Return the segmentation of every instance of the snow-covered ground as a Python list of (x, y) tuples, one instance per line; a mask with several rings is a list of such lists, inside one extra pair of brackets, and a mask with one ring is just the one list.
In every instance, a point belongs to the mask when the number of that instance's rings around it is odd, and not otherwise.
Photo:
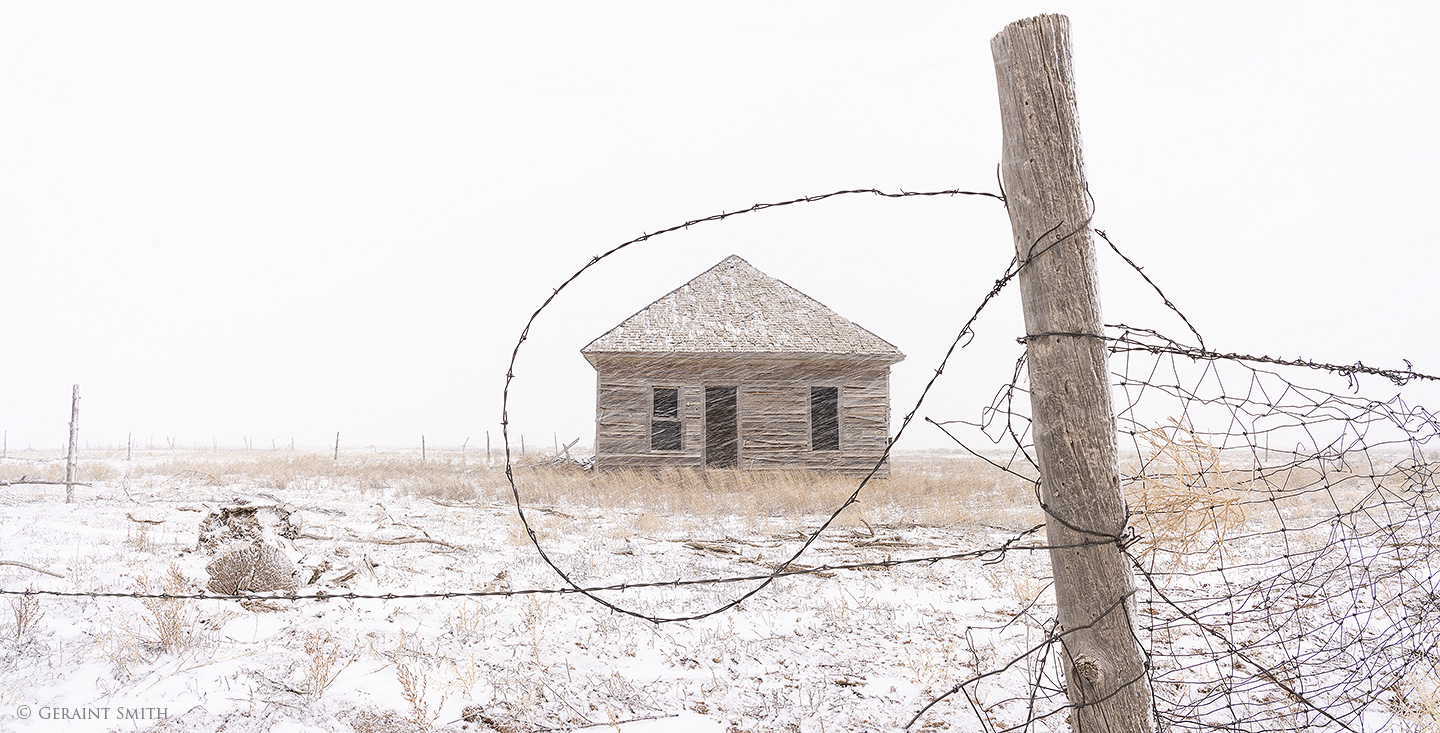
[[(1047, 554), (1021, 550), (1006, 555), (824, 572), (780, 579), (731, 610), (701, 619), (660, 624), (616, 612), (578, 594), (510, 594), (476, 598), (156, 601), (133, 598), (7, 596), (0, 610), (0, 730), (303, 731), (524, 731), (586, 729), (644, 733), (664, 731), (879, 731), (902, 729), (924, 707), (964, 678), (995, 673), (925, 712), (911, 730), (1000, 730), (1064, 703), (1053, 655), (1022, 656), (1044, 639), (1054, 612)], [(495, 470), (465, 469), (437, 488), (378, 474), (350, 471), (275, 478), (215, 475), (197, 454), (193, 463), (102, 461), (95, 481), (67, 505), (61, 485), (19, 485), (0, 488), (0, 562), (0, 581), (0, 590), (202, 593), (214, 555), (199, 543), (203, 518), (226, 506), (276, 506), (289, 515), (291, 537), (277, 540), (298, 567), (299, 595), (512, 592), (564, 586), (531, 546)], [(797, 549), (824, 514), (653, 512), (581, 502), (526, 505), (549, 557), (578, 583), (589, 586), (764, 574)], [(1000, 546), (1034, 523), (1003, 508), (1014, 498), (978, 496), (972, 517), (928, 522), (874, 509), (828, 530), (798, 563), (809, 567), (930, 557)], [(1141, 594), (1143, 636), (1156, 652), (1159, 693), (1179, 703), (1208, 697), (1218, 670), (1282, 661), (1289, 642), (1206, 663), (1204, 654), (1225, 650), (1147, 594)], [(749, 582), (607, 591), (601, 597), (645, 616), (698, 615), (754, 589)], [(1400, 621), (1375, 611), (1411, 607), (1342, 594), (1346, 602), (1285, 616), (1286, 623), (1314, 621), (1308, 632), (1382, 636)], [(1263, 535), (1230, 551), (1229, 588), (1243, 584), (1247, 562), (1294, 550), (1305, 535), (1275, 535), (1292, 546), (1279, 549)], [(1171, 594), (1208, 604), (1219, 585), (1188, 571), (1165, 581)], [(1230, 600), (1235, 619), (1264, 624), (1288, 598)], [(1285, 699), (1263, 680), (1223, 702)], [(1360, 722), (1370, 731), (1391, 721), (1384, 698)], [(1380, 581), (1395, 552), (1363, 556)], [(1335, 545), (1323, 521), (1310, 530), (1316, 550)], [(1029, 730), (1064, 730), (1063, 714), (1033, 723)], [(1399, 597), (1378, 585), (1376, 598)]]
[[(0, 730), (399, 730), (418, 729), (523, 731), (587, 726), (630, 733), (662, 731), (864, 731), (896, 729), (956, 682), (1036, 642), (1045, 599), (1018, 623), (1006, 623), (1042, 591), (1047, 558), (1015, 552), (1003, 566), (964, 560), (782, 578), (735, 609), (702, 620), (658, 624), (623, 615), (574, 594), (392, 600), (146, 602), (131, 598), (32, 598), (43, 617), (19, 631), (11, 613), (24, 598), (8, 597), (0, 630)], [(0, 589), (202, 592), (211, 556), (196, 548), (200, 524), (209, 511), (223, 506), (274, 504), (288, 508), (301, 536), (287, 542), (299, 567), (300, 593), (416, 593), (559, 588), (562, 584), (529, 544), (511, 506), (498, 497), (475, 503), (425, 497), (410, 489), (316, 478), (283, 487), (235, 483), (197, 471), (126, 478), (118, 460), (115, 477), (76, 490), (76, 502), (67, 505), (60, 485), (4, 488), (0, 559), (36, 567), (0, 566)], [(823, 516), (654, 516), (641, 511), (551, 506), (531, 509), (550, 556), (583, 584), (762, 574), (794, 549)], [(1012, 535), (997, 528), (873, 523), (832, 530), (800, 560), (810, 566), (939, 555), (999, 544)], [(754, 587), (754, 582), (607, 593), (606, 599), (656, 616), (704, 612)], [(915, 725), (922, 730), (971, 712), (939, 705)], [(996, 685), (992, 702), (1024, 694)]]

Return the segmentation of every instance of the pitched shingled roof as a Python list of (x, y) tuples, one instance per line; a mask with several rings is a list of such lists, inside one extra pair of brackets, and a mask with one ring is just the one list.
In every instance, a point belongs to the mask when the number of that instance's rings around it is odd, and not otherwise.
[(595, 354), (736, 354), (839, 355), (886, 357), (894, 364), (905, 357), (896, 347), (783, 282), (760, 271), (738, 256), (732, 255), (630, 317), (580, 350), (588, 359)]

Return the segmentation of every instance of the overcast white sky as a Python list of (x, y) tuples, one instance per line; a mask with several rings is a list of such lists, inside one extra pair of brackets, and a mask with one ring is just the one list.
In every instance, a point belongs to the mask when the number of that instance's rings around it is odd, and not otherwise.
[[(993, 190), (1001, 139), (989, 39), (1009, 22), (1041, 12), (1067, 12), (1072, 21), (1085, 156), (1100, 227), (1142, 264), (1218, 349), (1392, 366), (1407, 357), (1422, 371), (1440, 372), (1436, 327), (1437, 100), (1432, 41), (1440, 10), (1434, 3), (947, 2), (643, 3), (41, 3), (0, 3), (0, 204), (0, 423), (12, 447), (64, 445), (71, 383), (82, 385), (82, 437), (93, 444), (175, 437), (185, 443), (326, 445), (339, 430), (347, 446), (478, 443), (498, 427), (504, 366), (524, 319), (560, 281), (595, 254), (643, 232), (750, 204), (848, 188)], [(993, 200), (853, 199), (765, 212), (655, 240), (602, 263), (543, 315), (519, 362), (512, 421), (534, 443), (593, 437), (593, 372), (578, 349), (632, 313), (733, 252), (899, 346), (909, 357), (894, 370), (895, 417), (907, 411), (953, 335), (1012, 256), (1007, 218)], [(999, 300), (923, 415), (971, 418), (1010, 370), (1021, 330), (1016, 296)], [(1101, 258), (1106, 318), (1182, 332), (1115, 257)], [(945, 445), (935, 429), (919, 424), (903, 448)]]

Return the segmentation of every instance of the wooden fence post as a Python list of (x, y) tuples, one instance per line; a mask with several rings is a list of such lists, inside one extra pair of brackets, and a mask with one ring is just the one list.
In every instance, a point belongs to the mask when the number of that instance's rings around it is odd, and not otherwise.
[(1043, 15), (1011, 23), (992, 39), (1003, 130), (1002, 166), (1005, 195), (1020, 269), (1035, 449), (1041, 477), (1040, 490), (1054, 577), (1063, 663), (1072, 710), (1071, 728), (1080, 731), (1152, 731), (1151, 695), (1145, 656), (1134, 629), (1134, 576), (1118, 541), (1126, 527), (1126, 508), (1119, 482), (1116, 429), (1110, 392), (1107, 348), (1104, 340), (1088, 201), (1077, 115), (1068, 17)]
[(70, 425), (66, 472), (66, 504), (71, 503), (73, 499), (73, 492), (76, 481), (77, 468), (78, 418), (79, 388), (77, 383), (72, 390), (72, 411)]
[(337, 430), (336, 437), (334, 456), (334, 460), (338, 462), (338, 455), (340, 444), (340, 432)]

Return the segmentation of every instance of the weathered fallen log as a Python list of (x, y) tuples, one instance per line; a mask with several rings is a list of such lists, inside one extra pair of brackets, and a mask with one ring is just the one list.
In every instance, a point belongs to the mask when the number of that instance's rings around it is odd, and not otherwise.
[(0, 486), (37, 485), (53, 485), (84, 486), (89, 487), (93, 484), (82, 482), (74, 482), (34, 479), (31, 479), (22, 475), (19, 479), (11, 480), (0, 480)]
[(0, 565), (19, 567), (63, 579), (65, 576), (55, 573), (20, 562), (16, 561), (0, 560)]
[(349, 541), (365, 542), (383, 545), (399, 545), (417, 543), (427, 543), (439, 545), (457, 550), (463, 549), (462, 548), (444, 541), (427, 538), (415, 537), (394, 539), (376, 538), (370, 538), (354, 537)]

